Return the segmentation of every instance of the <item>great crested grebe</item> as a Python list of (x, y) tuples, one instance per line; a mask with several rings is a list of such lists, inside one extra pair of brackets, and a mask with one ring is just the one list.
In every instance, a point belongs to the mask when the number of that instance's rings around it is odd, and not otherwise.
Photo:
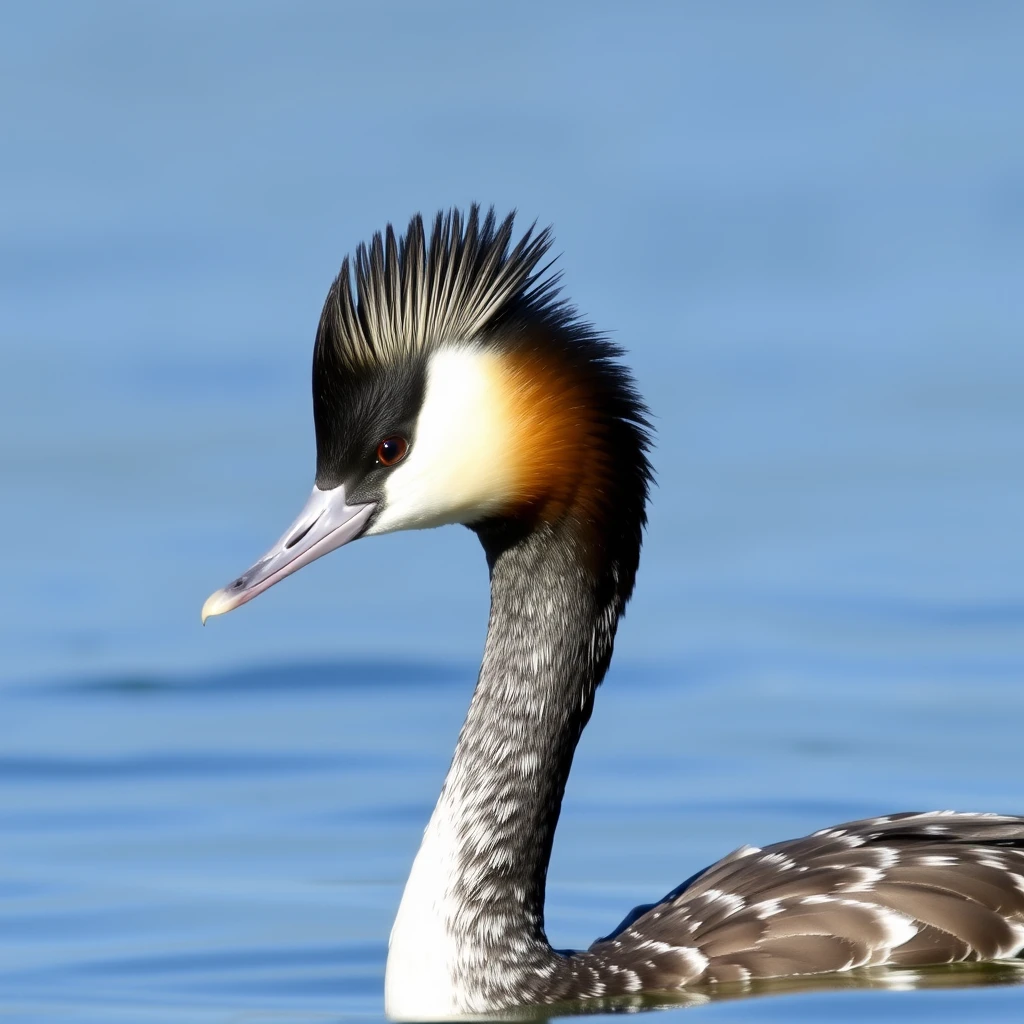
[(296, 521), (256, 564), (205, 602), (202, 619), (234, 609), (317, 557), (362, 536), (462, 522), (476, 532), (485, 550), (491, 580), (491, 611), (480, 675), (441, 794), (412, 867), (390, 938), (385, 984), (387, 1014), (396, 1019), (436, 1019), (541, 1004), (880, 965), (919, 965), (1013, 957), (1024, 949), (1024, 817), (952, 812), (898, 814), (839, 825), (793, 841), (736, 850), (651, 906), (636, 908), (611, 935), (574, 954), (552, 949), (544, 929), (545, 882), (555, 829), (574, 752), (611, 658), (616, 626), (635, 584), (650, 477), (646, 413), (618, 350), (558, 298), (557, 278), (540, 265), (552, 242), (548, 231), (528, 232), (512, 246), (513, 215), (500, 222), (473, 209), (438, 216), (428, 239), (418, 216), (399, 240), (390, 226), (354, 255), (355, 295), (347, 258), (327, 295), (315, 340), (312, 384), (317, 457), (315, 489)]

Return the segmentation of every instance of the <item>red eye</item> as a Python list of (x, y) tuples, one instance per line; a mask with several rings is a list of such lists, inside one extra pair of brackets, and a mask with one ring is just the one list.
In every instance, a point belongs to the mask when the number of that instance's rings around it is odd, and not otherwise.
[(408, 452), (408, 443), (403, 437), (395, 435), (387, 438), (380, 442), (377, 448), (376, 455), (377, 462), (382, 466), (390, 467), (401, 461)]

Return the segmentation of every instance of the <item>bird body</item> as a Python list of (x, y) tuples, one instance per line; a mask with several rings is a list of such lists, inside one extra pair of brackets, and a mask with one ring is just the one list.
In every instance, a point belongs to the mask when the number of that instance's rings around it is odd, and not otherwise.
[(650, 907), (638, 908), (611, 934), (576, 954), (553, 950), (544, 928), (545, 881), (554, 833), (575, 749), (612, 656), (615, 634), (637, 573), (650, 479), (648, 421), (620, 352), (557, 298), (557, 279), (539, 264), (551, 244), (548, 232), (528, 233), (513, 246), (511, 216), (500, 223), (473, 208), (468, 217), (439, 215), (429, 236), (417, 217), (400, 240), (391, 229), (357, 251), (353, 274), (347, 259), (325, 302), (314, 347), (313, 403), (317, 442), (316, 487), (298, 519), (262, 559), (204, 605), (203, 618), (236, 608), (308, 562), (361, 536), (461, 522), (474, 530), (484, 547), (491, 579), (491, 613), (479, 679), (441, 794), (412, 867), (391, 935), (385, 985), (386, 1012), (394, 1019), (442, 1019), (547, 1004), (881, 965), (915, 965), (1013, 957), (1024, 948), (1024, 818), (947, 812), (893, 815), (829, 828), (799, 840), (735, 851)]

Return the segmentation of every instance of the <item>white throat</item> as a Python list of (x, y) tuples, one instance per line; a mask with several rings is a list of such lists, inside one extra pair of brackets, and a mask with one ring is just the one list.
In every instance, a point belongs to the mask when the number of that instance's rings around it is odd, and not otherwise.
[[(487, 810), (508, 783), (500, 774), (489, 773), (475, 759), (474, 742), (465, 743), (474, 715), (486, 701), (480, 701), (478, 687), (451, 766), (412, 867), (390, 936), (385, 981), (385, 1011), (392, 1020), (448, 1020), (458, 1016), (485, 1012), (492, 1007), (480, 991), (480, 981), (503, 968), (490, 960), (471, 938), (474, 908), (467, 904), (467, 894), (488, 895), (488, 873), (508, 866), (514, 857), (510, 844), (502, 842), (500, 828), (493, 828), (493, 815)], [(481, 848), (488, 850), (486, 857), (479, 856)], [(503, 760), (498, 753), (491, 764)]]
[(428, 825), (408, 879), (390, 937), (385, 980), (385, 1013), (393, 1020), (429, 1020), (450, 1019), (465, 1012), (457, 988), (456, 966), (457, 946), (451, 929), (458, 909), (450, 888), (457, 871), (455, 822), (443, 793)]

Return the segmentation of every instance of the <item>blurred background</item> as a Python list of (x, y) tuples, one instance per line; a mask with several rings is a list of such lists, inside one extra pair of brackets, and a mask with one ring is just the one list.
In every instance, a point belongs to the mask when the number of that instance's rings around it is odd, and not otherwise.
[[(295, 516), (313, 480), (310, 350), (322, 299), (344, 255), (385, 223), (475, 200), (553, 227), (567, 294), (623, 347), (656, 419), (658, 480), (639, 583), (571, 783), (550, 875), (548, 931), (557, 946), (581, 945), (741, 842), (766, 843), (857, 816), (945, 806), (1024, 813), (1020, 766), (1024, 668), (1024, 286), (1024, 10), (1018, 4), (606, 3), (102, 3), (10, 6), (0, 17), (0, 525), (6, 539), (0, 601), (0, 1008), (12, 1018), (73, 1021), (380, 1020), (387, 930), (471, 691), (487, 618), (486, 566), (470, 532), (458, 528), (370, 540), (315, 564), (238, 613), (199, 628), (202, 600), (253, 561)], [(953, 993), (834, 992), (671, 1011), (730, 1020), (965, 1018), (1020, 1019), (1024, 989), (971, 988)]]

